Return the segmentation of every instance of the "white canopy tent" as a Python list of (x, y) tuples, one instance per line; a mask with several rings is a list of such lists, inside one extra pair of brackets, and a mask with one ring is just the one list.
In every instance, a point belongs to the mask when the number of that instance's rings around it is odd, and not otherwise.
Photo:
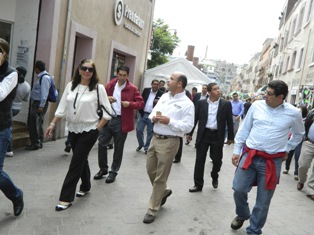
[(198, 69), (190, 62), (184, 58), (177, 58), (164, 64), (158, 66), (154, 68), (146, 70), (144, 74), (143, 85), (142, 83), (142, 88), (149, 87), (151, 86), (151, 83), (153, 79), (162, 80), (167, 81), (172, 73), (176, 71), (178, 71), (182, 72), (186, 75), (188, 80), (188, 84), (186, 88), (190, 91), (193, 86), (197, 87), (201, 87), (201, 85), (211, 83), (209, 82), (214, 82), (214, 80), (209, 78)]

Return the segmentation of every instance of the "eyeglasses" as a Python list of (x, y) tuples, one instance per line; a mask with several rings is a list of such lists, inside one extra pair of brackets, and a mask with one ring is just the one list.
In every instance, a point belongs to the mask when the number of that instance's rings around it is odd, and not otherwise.
[(93, 73), (94, 72), (94, 68), (92, 67), (81, 66), (80, 68), (82, 71), (89, 72)]
[(268, 91), (266, 91), (266, 95), (268, 96), (272, 96), (275, 95), (275, 94)]

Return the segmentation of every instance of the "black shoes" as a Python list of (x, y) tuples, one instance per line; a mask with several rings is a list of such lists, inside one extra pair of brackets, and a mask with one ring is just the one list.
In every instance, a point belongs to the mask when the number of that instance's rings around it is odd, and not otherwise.
[(17, 201), (13, 203), (13, 208), (14, 214), (15, 216), (19, 216), (22, 212), (24, 207), (23, 194), (22, 190), (20, 190), (21, 192), (21, 196)]
[(202, 191), (202, 188), (201, 188), (197, 186), (193, 186), (193, 187), (189, 189), (189, 192), (194, 193), (192, 192), (197, 192)]
[(117, 173), (111, 172), (110, 172), (108, 177), (107, 178), (105, 182), (108, 183), (113, 183), (115, 180)]
[(231, 224), (231, 228), (234, 230), (237, 230), (242, 227), (245, 220), (246, 219), (242, 219), (238, 216), (236, 216), (232, 222)]
[(304, 186), (305, 185), (299, 182), (297, 184), (297, 188), (299, 191), (303, 189)]
[(147, 213), (146, 214), (144, 217), (143, 223), (144, 223), (148, 224), (154, 222), (155, 218), (156, 217)]
[(71, 144), (67, 144), (64, 150), (65, 152), (70, 153), (71, 149)]
[(113, 144), (109, 144), (107, 148), (109, 149), (113, 149)]
[(218, 179), (214, 180), (213, 178), (212, 183), (213, 188), (216, 188), (214, 189), (218, 188)]
[(94, 180), (98, 180), (103, 178), (103, 176), (108, 174), (108, 171), (106, 170), (101, 170), (94, 176)]
[(137, 152), (141, 150), (143, 148), (139, 146), (136, 148), (136, 150)]
[(180, 163), (180, 160), (175, 159), (173, 162), (174, 163)]
[(161, 205), (162, 207), (166, 202), (168, 197), (172, 194), (172, 190), (170, 188), (170, 191), (162, 198)]
[(38, 150), (39, 148), (43, 148), (41, 146), (33, 145), (28, 145), (30, 146), (26, 146), (25, 150)]

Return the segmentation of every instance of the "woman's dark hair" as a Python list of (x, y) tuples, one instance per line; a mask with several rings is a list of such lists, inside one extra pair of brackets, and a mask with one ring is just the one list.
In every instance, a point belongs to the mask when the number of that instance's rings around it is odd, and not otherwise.
[(85, 63), (91, 63), (93, 68), (94, 68), (93, 74), (90, 80), (89, 87), (89, 91), (91, 91), (95, 88), (99, 81), (99, 80), (96, 69), (95, 63), (90, 59), (83, 59), (78, 66), (72, 79), (72, 85), (71, 89), (72, 91), (80, 84), (81, 80), (81, 76), (79, 72), (80, 67)]
[(27, 69), (23, 66), (18, 66), (20, 67), (16, 67), (16, 69), (18, 73), (18, 83), (23, 83), (25, 81), (25, 77), (27, 73)]
[(277, 98), (279, 95), (283, 95), (283, 100), (285, 99), (288, 93), (288, 87), (286, 83), (284, 81), (280, 80), (274, 80), (268, 83), (268, 87), (274, 90), (274, 93)]

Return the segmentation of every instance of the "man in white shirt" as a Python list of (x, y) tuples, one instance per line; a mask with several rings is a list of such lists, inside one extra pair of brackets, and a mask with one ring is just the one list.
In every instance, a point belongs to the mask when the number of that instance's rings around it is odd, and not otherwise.
[(148, 209), (143, 221), (145, 223), (151, 223), (153, 222), (158, 211), (172, 193), (171, 189), (167, 187), (167, 181), (171, 168), (173, 160), (178, 150), (180, 142), (179, 137), (183, 137), (185, 133), (188, 133), (192, 130), (194, 122), (194, 106), (192, 102), (185, 94), (185, 88), (187, 84), (187, 78), (182, 72), (173, 72), (168, 81), (168, 86), (169, 92), (164, 94), (153, 109), (149, 117), (154, 124), (154, 133), (147, 154), (147, 162), (146, 166), (148, 175), (151, 183), (153, 187), (151, 196), (149, 202)]

